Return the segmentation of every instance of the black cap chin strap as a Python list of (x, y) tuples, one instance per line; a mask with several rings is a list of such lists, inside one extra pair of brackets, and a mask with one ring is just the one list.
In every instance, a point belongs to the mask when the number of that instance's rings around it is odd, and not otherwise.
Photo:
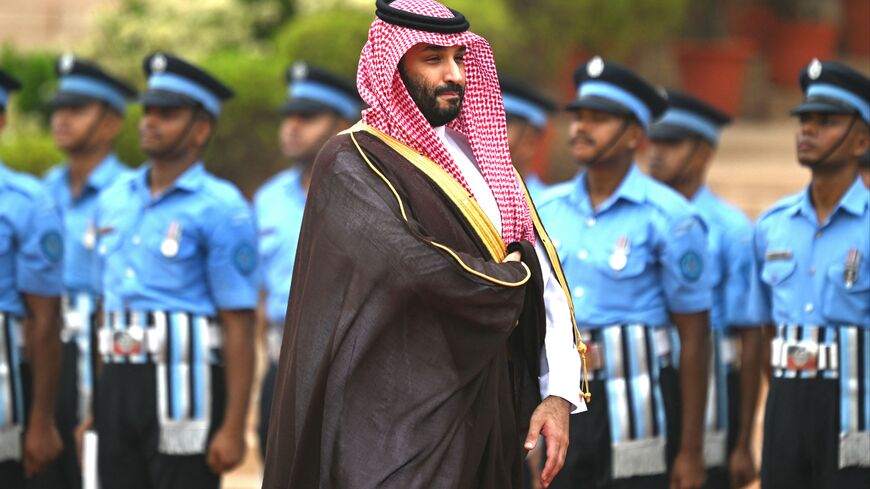
[(850, 123), (847, 129), (839, 139), (836, 144), (831, 147), (824, 155), (816, 160), (812, 165), (816, 166), (822, 163), (828, 159), (832, 155), (836, 152), (845, 141), (851, 132), (857, 120), (857, 117), (854, 113), (851, 117)]
[(189, 135), (197, 119), (201, 109), (199, 106), (195, 106), (191, 111), (191, 115), (182, 133), (178, 136), (164, 153), (167, 155), (173, 154), (180, 148), (182, 144)]
[(630, 122), (628, 118), (623, 118), (621, 127), (618, 133), (608, 141), (608, 143), (589, 160), (585, 163), (587, 166), (595, 163), (600, 160), (603, 156), (613, 148), (629, 128)]
[(692, 145), (691, 150), (683, 159), (680, 163), (679, 166), (680, 171), (677, 174), (675, 179), (673, 179), (675, 183), (681, 182), (688, 175), (690, 163), (692, 159), (700, 146), (700, 140), (696, 138), (692, 138)]
[(80, 139), (74, 146), (73, 151), (80, 151), (88, 147), (96, 134), (98, 127), (104, 119), (109, 110), (107, 104), (100, 102), (100, 110), (97, 117), (95, 119), (89, 126), (86, 131)]

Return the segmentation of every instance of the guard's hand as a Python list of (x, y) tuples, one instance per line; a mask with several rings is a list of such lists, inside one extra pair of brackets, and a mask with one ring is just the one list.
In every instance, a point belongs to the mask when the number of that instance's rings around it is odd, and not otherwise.
[(546, 489), (564, 465), (569, 441), (569, 402), (559, 397), (549, 396), (535, 409), (530, 421), (530, 426), (524, 446), (527, 451), (535, 448), (539, 435), (543, 435), (547, 449), (545, 466), (541, 474), (541, 485)]
[(521, 255), (520, 251), (514, 251), (506, 256), (501, 263), (516, 262), (521, 262), (522, 255)]
[(25, 432), (23, 462), (25, 477), (30, 478), (42, 471), (59, 455), (62, 449), (62, 442), (55, 423), (53, 417), (42, 420), (33, 419)]
[(704, 485), (706, 476), (703, 458), (701, 454), (700, 450), (681, 450), (678, 454), (675, 460), (670, 485), (670, 489), (699, 489)]
[(758, 475), (751, 453), (748, 447), (739, 447), (734, 449), (729, 459), (729, 469), (732, 489), (739, 489), (748, 485), (756, 479)]
[(237, 430), (229, 429), (224, 426), (219, 429), (215, 434), (209, 445), (207, 455), (207, 463), (212, 472), (219, 474), (226, 472), (233, 469), (241, 463), (245, 452), (245, 446), (243, 430)]
[(77, 454), (79, 465), (81, 465), (83, 458), (83, 445), (84, 435), (87, 431), (91, 429), (93, 425), (93, 417), (86, 417), (75, 429), (74, 434), (76, 445)]

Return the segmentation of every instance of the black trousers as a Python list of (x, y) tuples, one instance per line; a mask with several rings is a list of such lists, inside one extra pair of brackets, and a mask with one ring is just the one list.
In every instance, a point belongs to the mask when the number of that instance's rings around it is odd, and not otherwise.
[(265, 460), (267, 437), (269, 422), (277, 372), (277, 364), (274, 362), (270, 362), (262, 382), (259, 407), (259, 422), (258, 427), (260, 454), (262, 459)]
[[(553, 489), (667, 489), (669, 482), (669, 474), (618, 479), (612, 479), (610, 423), (604, 381), (593, 380), (589, 383), (593, 401), (587, 404), (588, 412), (572, 415), (570, 421), (570, 443), (564, 467), (549, 487)], [(667, 440), (671, 439), (670, 431), (672, 414), (679, 401), (674, 396), (678, 391), (674, 388), (677, 381), (676, 374), (673, 368), (668, 367), (660, 369), (660, 379), (668, 426)], [(671, 447), (668, 445), (668, 468), (672, 464)]]
[[(156, 384), (156, 369), (155, 365), (112, 364), (103, 366), (97, 386), (99, 394), (95, 404), (95, 425), (99, 434), (98, 459), (101, 489), (218, 489), (221, 477), (207, 467), (205, 454), (189, 455), (166, 455), (158, 452), (159, 433)], [(219, 367), (212, 367), (212, 416), (209, 439), (222, 422), (225, 402), (224, 371)]]
[(870, 468), (860, 468), (854, 467), (838, 470), (840, 411), (840, 389), (838, 380), (816, 378), (810, 379), (796, 379), (772, 378), (765, 413), (761, 476), (762, 489), (867, 489), (870, 485)]
[[(740, 384), (740, 374), (739, 370), (732, 370), (728, 372), (726, 380), (728, 400), (728, 422), (727, 445), (727, 453), (729, 457), (735, 446), (740, 427), (740, 401), (741, 397)], [(726, 465), (723, 467), (715, 467), (707, 469), (707, 480), (704, 487), (706, 489), (730, 489), (730, 473), (727, 466), (728, 458), (726, 458)]]
[(60, 455), (45, 470), (28, 481), (28, 488), (33, 489), (81, 489), (81, 473), (76, 449), (75, 432), (78, 422), (78, 373), (77, 369), (78, 355), (78, 348), (74, 342), (67, 342), (62, 345), (62, 356), (56, 401), (55, 420), (64, 447)]

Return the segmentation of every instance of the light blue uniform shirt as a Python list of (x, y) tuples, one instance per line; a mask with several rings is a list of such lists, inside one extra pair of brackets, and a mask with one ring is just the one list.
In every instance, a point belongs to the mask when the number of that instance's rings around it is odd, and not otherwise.
[(23, 317), (25, 310), (20, 293), (44, 296), (59, 296), (61, 289), (63, 248), (62, 227), (56, 206), (38, 180), (30, 176), (14, 172), (0, 163), (0, 312)]
[(819, 223), (808, 189), (781, 200), (760, 217), (756, 226), (754, 242), (755, 264), (751, 288), (750, 313), (754, 322), (797, 325), (857, 325), (870, 329), (870, 193), (858, 178), (844, 195), (825, 223)]
[(542, 181), (540, 179), (537, 174), (531, 173), (523, 179), (529, 194), (532, 199), (536, 204), (540, 200), (542, 196), (549, 187)]
[(286, 312), (298, 242), (306, 199), (306, 194), (302, 184), (302, 172), (297, 167), (278, 173), (263, 185), (254, 197), (254, 207), (259, 230), (259, 251), (261, 274), (266, 294), (266, 313), (268, 321), (273, 324), (283, 325)]
[(89, 175), (79, 195), (75, 198), (71, 192), (69, 176), (70, 172), (68, 165), (64, 164), (52, 168), (44, 178), (44, 183), (58, 206), (63, 219), (65, 235), (63, 286), (68, 291), (79, 291), (95, 294), (99, 288), (93, 282), (93, 262), (96, 244), (96, 230), (93, 220), (93, 214), (99, 193), (111, 185), (114, 181), (131, 172), (126, 166), (122, 165), (114, 154), (109, 154)]
[(201, 163), (197, 163), (182, 174), (171, 186), (158, 196), (152, 198), (148, 181), (151, 165), (144, 165), (129, 177), (119, 181), (99, 195), (95, 216), (99, 238), (97, 267), (106, 311), (144, 311), (159, 310), (214, 315), (217, 309), (237, 310), (255, 308), (257, 299), (257, 276), (256, 231), (250, 207), (236, 187), (209, 174)]
[(711, 281), (713, 285), (713, 300), (710, 316), (711, 328), (721, 330), (735, 326), (754, 326), (748, 315), (747, 305), (749, 294), (749, 286), (752, 263), (752, 241), (753, 231), (751, 223), (741, 211), (717, 197), (704, 185), (698, 191), (691, 201), (708, 226), (708, 235)]
[(616, 324), (641, 323), (653, 326), (669, 325), (669, 312), (692, 313), (709, 310), (711, 306), (710, 276), (707, 255), (707, 238), (705, 225), (692, 205), (676, 192), (644, 175), (633, 165), (614, 194), (594, 211), (586, 189), (586, 175), (583, 171), (571, 181), (555, 186), (545, 193), (538, 206), (541, 218), (556, 247), (574, 299), (576, 320), (581, 327), (593, 328)]

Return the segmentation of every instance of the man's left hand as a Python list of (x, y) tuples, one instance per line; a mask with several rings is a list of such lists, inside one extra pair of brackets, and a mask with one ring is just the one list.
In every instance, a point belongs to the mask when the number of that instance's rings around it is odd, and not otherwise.
[(46, 468), (60, 453), (62, 449), (62, 441), (52, 417), (44, 421), (33, 420), (25, 432), (23, 464), (26, 478), (32, 477)]
[(239, 465), (242, 461), (245, 450), (244, 434), (240, 431), (222, 427), (215, 434), (209, 445), (207, 455), (207, 463), (212, 472), (219, 474), (229, 471)]
[(739, 447), (734, 449), (730, 457), (729, 464), (729, 469), (732, 486), (734, 488), (741, 488), (747, 486), (757, 478), (758, 474), (749, 448), (745, 447)]
[(674, 462), (673, 472), (670, 483), (670, 489), (700, 489), (705, 482), (706, 475), (703, 458), (699, 450), (681, 450), (678, 454)]
[(540, 434), (544, 436), (547, 450), (545, 466), (541, 474), (541, 483), (543, 487), (547, 488), (564, 465), (569, 441), (569, 423), (570, 403), (559, 397), (549, 396), (536, 408), (531, 418), (529, 431), (524, 446), (528, 450), (534, 449)]

